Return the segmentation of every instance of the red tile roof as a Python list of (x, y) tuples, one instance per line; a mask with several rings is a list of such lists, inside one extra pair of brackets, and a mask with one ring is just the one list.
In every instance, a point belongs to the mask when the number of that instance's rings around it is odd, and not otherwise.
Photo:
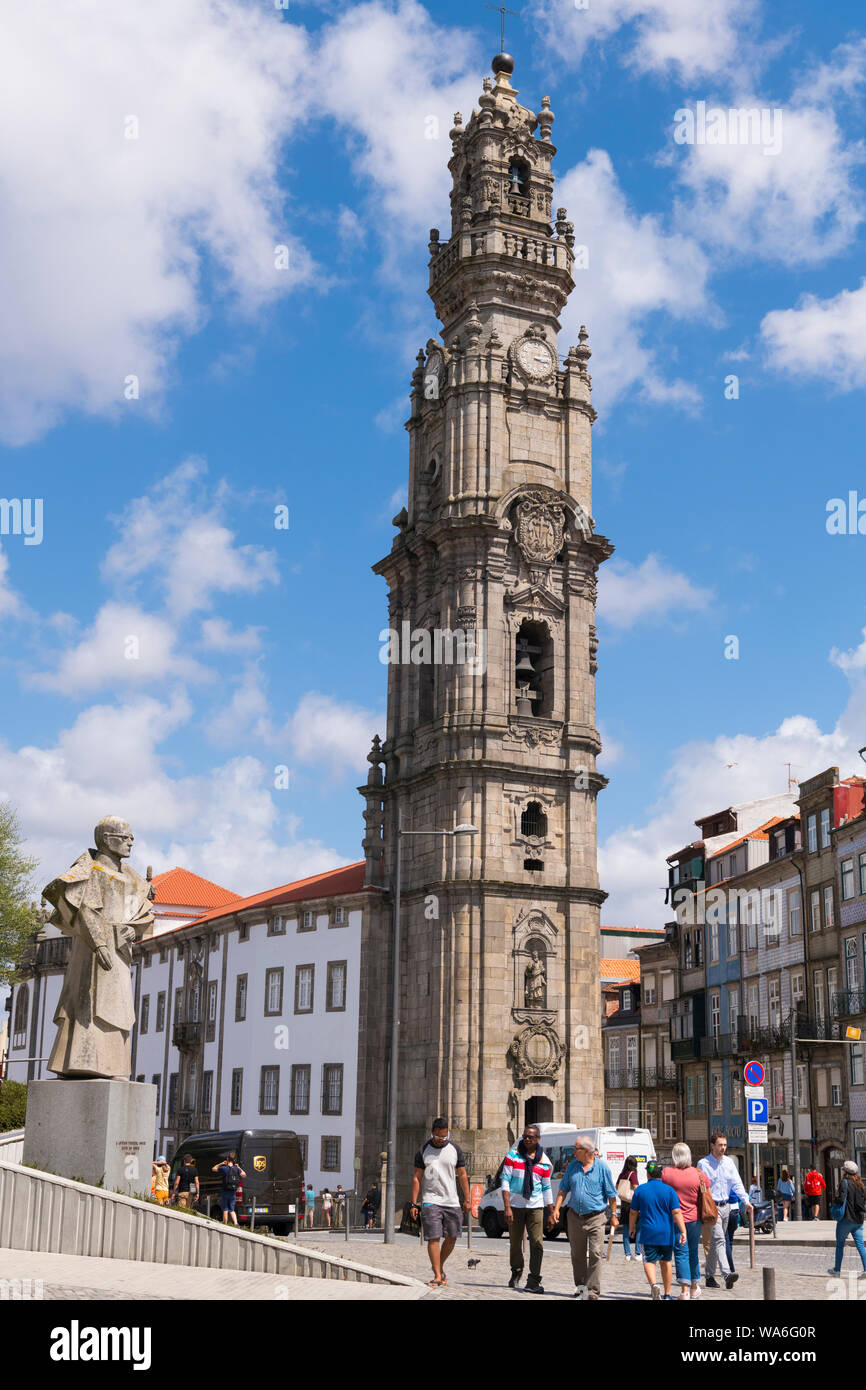
[(769, 836), (767, 832), (774, 826), (792, 818), (788, 816), (773, 816), (767, 821), (724, 846), (709, 856), (710, 860), (722, 856), (738, 845), (749, 839), (768, 840)]
[(240, 896), (184, 868), (176, 867), (154, 876), (152, 881), (156, 891), (155, 902), (181, 906), (214, 908), (240, 901)]
[(640, 978), (640, 962), (636, 961), (602, 958), (600, 962), (600, 971), (602, 979), (613, 979), (623, 981), (632, 980), (637, 982)]
[(257, 906), (278, 906), (291, 903), (360, 892), (364, 887), (366, 863), (362, 860), (350, 865), (328, 871), (247, 897), (235, 900), (230, 906), (209, 912), (195, 919), (196, 925)]

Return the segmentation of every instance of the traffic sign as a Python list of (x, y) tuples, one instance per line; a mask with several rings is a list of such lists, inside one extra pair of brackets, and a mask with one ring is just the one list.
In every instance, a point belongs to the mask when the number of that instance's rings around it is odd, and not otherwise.
[(767, 1125), (769, 1120), (768, 1099), (753, 1097), (747, 1100), (747, 1121), (750, 1126), (757, 1125)]
[(745, 1081), (748, 1085), (761, 1086), (764, 1081), (765, 1073), (763, 1065), (759, 1061), (751, 1060), (745, 1064), (743, 1076)]
[(764, 1098), (765, 1094), (764, 1086), (752, 1086), (746, 1085), (744, 1088), (744, 1093), (747, 1099), (750, 1098)]
[(768, 1127), (765, 1123), (764, 1125), (748, 1125), (748, 1143), (753, 1144), (764, 1144), (768, 1143)]

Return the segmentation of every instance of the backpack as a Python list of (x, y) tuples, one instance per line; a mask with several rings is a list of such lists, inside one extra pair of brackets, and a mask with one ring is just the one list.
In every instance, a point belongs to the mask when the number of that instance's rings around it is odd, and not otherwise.
[(222, 1171), (222, 1182), (225, 1189), (229, 1191), (236, 1191), (240, 1182), (239, 1168), (235, 1165), (224, 1165)]

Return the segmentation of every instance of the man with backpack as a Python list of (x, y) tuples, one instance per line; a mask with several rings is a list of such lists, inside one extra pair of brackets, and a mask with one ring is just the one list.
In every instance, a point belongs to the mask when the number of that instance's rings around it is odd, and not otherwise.
[(234, 1151), (228, 1153), (222, 1163), (214, 1166), (212, 1171), (219, 1174), (221, 1182), (221, 1188), (219, 1200), (222, 1213), (222, 1224), (227, 1224), (230, 1215), (233, 1225), (238, 1225), (235, 1207), (237, 1192), (241, 1179), (246, 1177), (246, 1173), (241, 1169), (236, 1160), (236, 1155)]
[(810, 1214), (808, 1219), (819, 1220), (821, 1196), (826, 1189), (826, 1183), (822, 1175), (813, 1168), (806, 1173), (803, 1182), (803, 1189)]

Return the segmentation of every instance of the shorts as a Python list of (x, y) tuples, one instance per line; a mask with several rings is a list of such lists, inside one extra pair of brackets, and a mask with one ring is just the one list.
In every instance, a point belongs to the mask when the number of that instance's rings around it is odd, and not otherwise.
[(224, 1190), (221, 1191), (219, 1201), (222, 1212), (234, 1212), (237, 1198), (237, 1192)]
[(169, 1194), (167, 1189), (158, 1189), (154, 1192), (154, 1196), (156, 1203), (165, 1205), (168, 1204), (169, 1198)]
[(425, 1239), (429, 1241), (443, 1238), (458, 1238), (462, 1228), (462, 1212), (460, 1207), (455, 1207), (431, 1204), (422, 1206), (421, 1213), (422, 1228)]
[(668, 1246), (664, 1247), (645, 1243), (643, 1245), (643, 1258), (645, 1263), (670, 1262), (673, 1260), (673, 1246)]
[(177, 1193), (176, 1202), (177, 1208), (187, 1210), (191, 1208), (192, 1204), (191, 1195), (189, 1191), (181, 1191)]

